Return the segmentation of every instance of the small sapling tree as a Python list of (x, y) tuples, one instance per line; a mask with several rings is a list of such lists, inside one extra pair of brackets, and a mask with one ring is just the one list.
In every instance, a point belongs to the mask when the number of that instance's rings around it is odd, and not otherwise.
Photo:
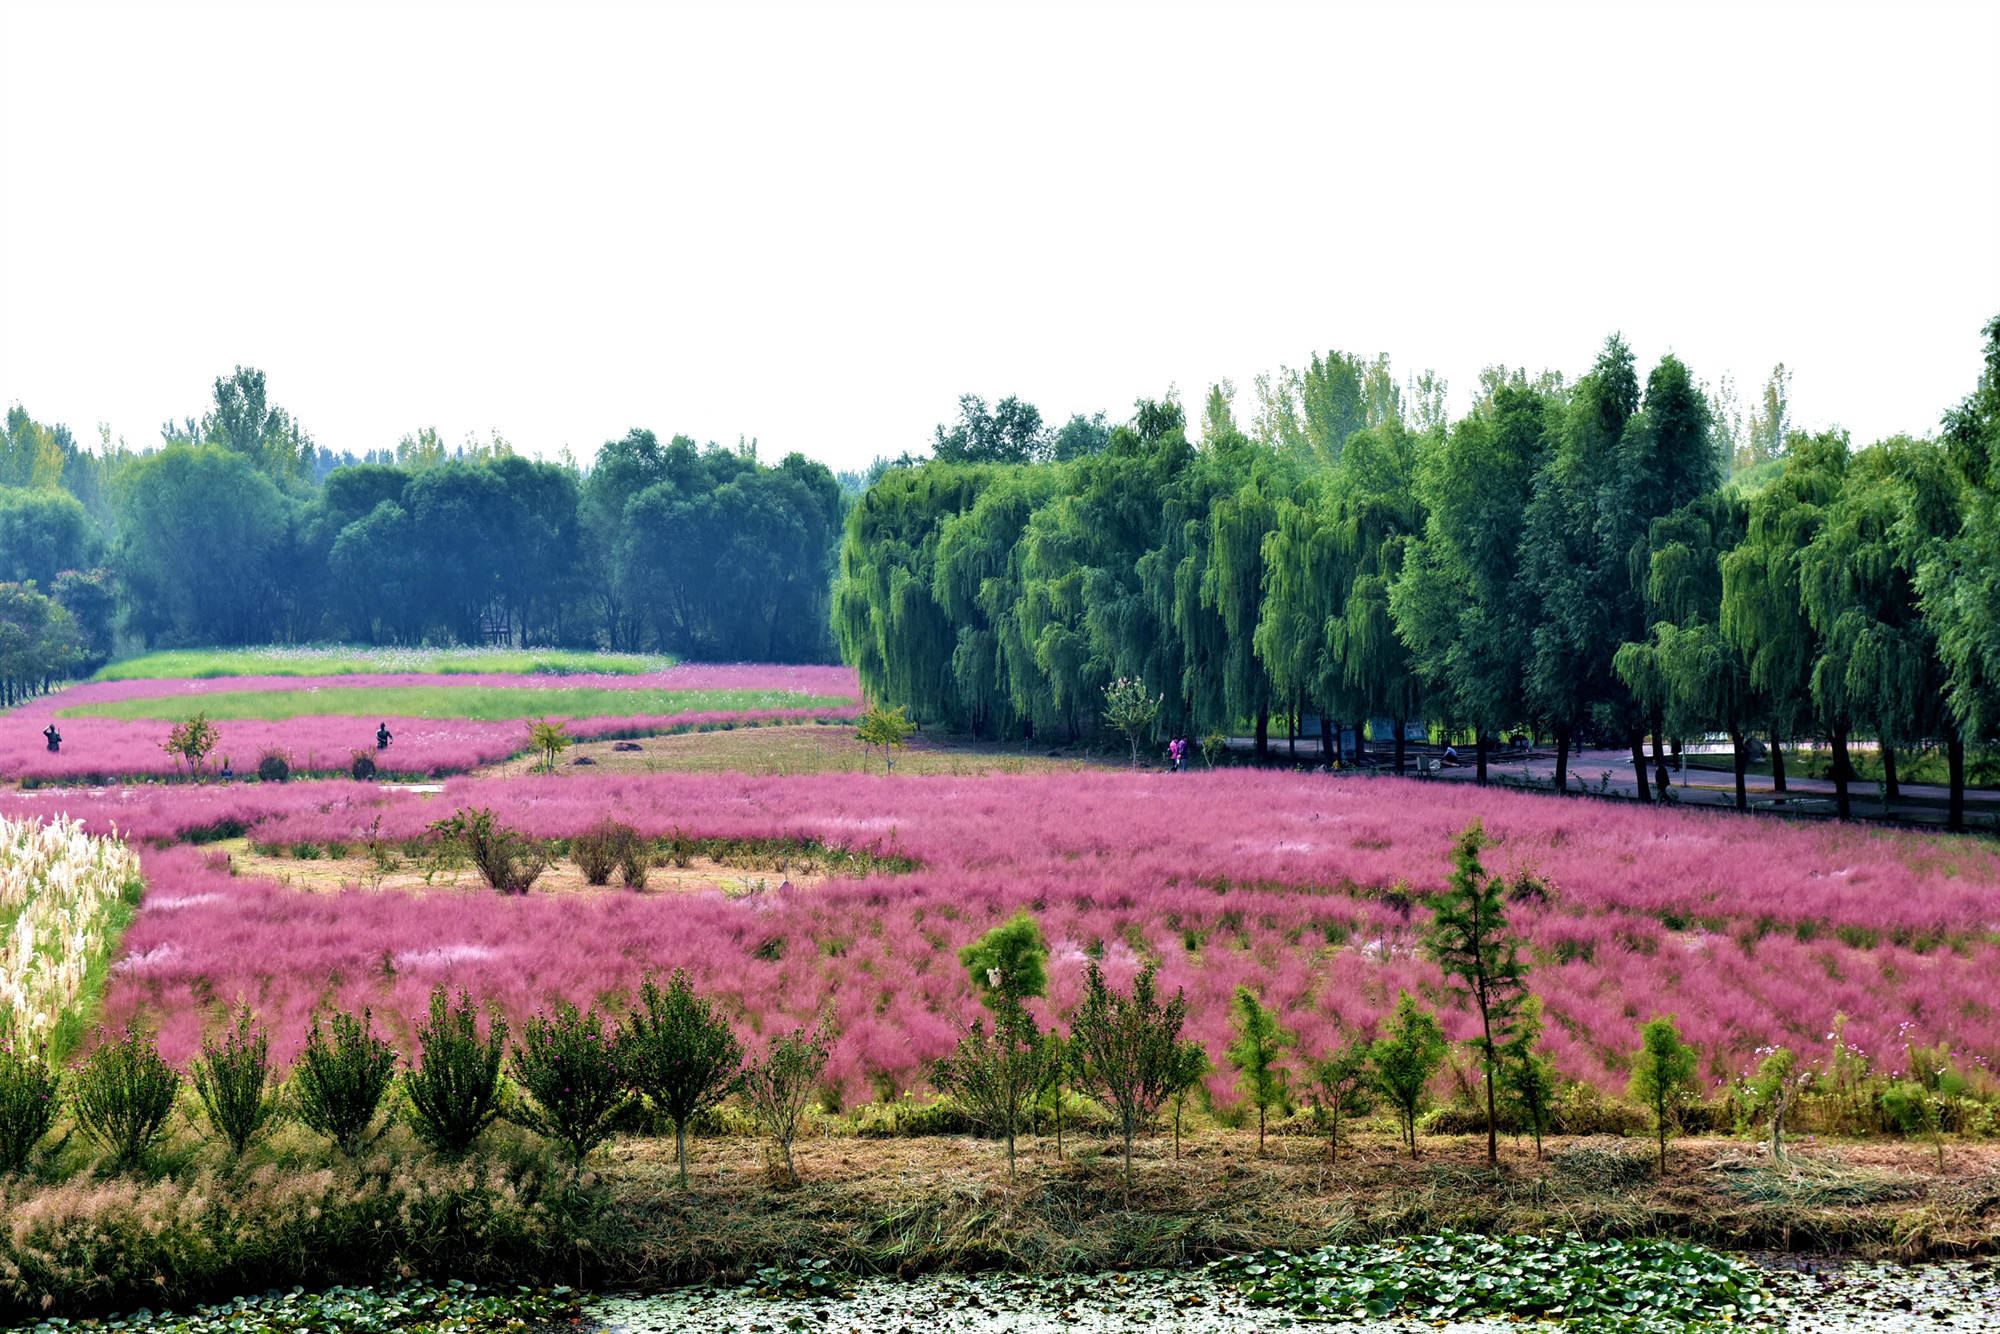
[(1663, 1178), (1666, 1172), (1665, 1148), (1671, 1128), (1676, 1123), (1679, 1111), (1694, 1093), (1697, 1064), (1696, 1052), (1682, 1041), (1673, 1014), (1657, 1016), (1645, 1024), (1641, 1033), (1641, 1046), (1635, 1055), (1628, 1095), (1646, 1106), (1655, 1115), (1659, 1170)]
[(859, 721), (855, 737), (864, 745), (864, 756), (868, 748), (881, 746), (885, 762), (885, 774), (893, 773), (894, 753), (903, 748), (915, 725), (907, 719), (905, 705), (890, 709), (881, 704), (875, 704)]
[(268, 1035), (253, 1023), (248, 1004), (241, 1004), (218, 1041), (214, 1036), (204, 1038), (202, 1052), (192, 1069), (193, 1086), (212, 1130), (227, 1142), (233, 1155), (240, 1158), (252, 1140), (275, 1120), (280, 1105), (268, 1060)]
[(1172, 1097), (1174, 1108), (1174, 1144), (1175, 1162), (1180, 1161), (1183, 1116), (1187, 1098), (1196, 1090), (1212, 1068), (1212, 1064), (1203, 1045), (1199, 1041), (1190, 1039), (1177, 1044)]
[(219, 739), (219, 731), (202, 711), (174, 725), (161, 749), (174, 759), (177, 768), (185, 764), (193, 777), (199, 779), (205, 759), (213, 750)]
[(388, 1043), (372, 1034), (372, 1013), (365, 1009), (361, 1019), (336, 1012), (325, 1030), (318, 1014), (313, 1015), (306, 1044), (287, 1085), (300, 1119), (308, 1128), (329, 1138), (349, 1158), (356, 1157), (373, 1137), (370, 1132), (393, 1077), (395, 1053)]
[(744, 1071), (743, 1084), (753, 1121), (763, 1133), (775, 1140), (781, 1152), (787, 1181), (796, 1184), (799, 1180), (791, 1150), (813, 1095), (829, 1059), (833, 1040), (829, 1018), (823, 1016), (814, 1027), (772, 1034), (764, 1059), (752, 1062)]
[(1463, 831), (1454, 845), (1454, 867), (1445, 893), (1434, 903), (1434, 917), (1425, 937), (1425, 950), (1450, 981), (1453, 994), (1470, 1001), (1481, 1021), (1481, 1035), (1473, 1041), (1483, 1066), (1486, 1098), (1487, 1157), (1489, 1165), (1497, 1164), (1496, 1078), (1499, 1044), (1509, 1036), (1524, 993), (1528, 964), (1520, 957), (1520, 941), (1508, 930), (1504, 907), (1505, 877), (1486, 877), (1478, 855), (1487, 842), (1481, 821), (1476, 820)]
[(482, 1039), (477, 1028), (477, 1013), (469, 992), (461, 988), (455, 1006), (441, 984), (430, 992), (428, 1021), (417, 1025), (419, 1062), (403, 1076), (409, 1123), (420, 1140), (442, 1155), (459, 1158), (469, 1151), (484, 1129), (503, 1112), (501, 1074), (508, 1033), (507, 1021), (496, 1009), (489, 1013), (487, 1035)]
[(570, 854), (588, 885), (604, 885), (608, 883), (612, 871), (626, 864), (641, 851), (643, 841), (635, 828), (628, 824), (607, 818), (596, 821), (570, 841)]
[(993, 1016), (992, 1029), (977, 1019), (965, 1030), (955, 1051), (937, 1063), (932, 1077), (939, 1090), (954, 1096), (972, 1117), (1005, 1140), (1010, 1184), (1015, 1180), (1015, 1142), (1025, 1116), (1050, 1080), (1060, 1050), (1038, 1027), (1024, 1001), (1046, 994), (1046, 944), (1033, 918), (1024, 913), (993, 929), (958, 954), (980, 999)]
[(21, 1049), (0, 1036), (0, 1174), (21, 1172), (26, 1168), (35, 1149), (50, 1130), (61, 1108), (61, 1072), (48, 1060), (45, 1048)]
[(1070, 1045), (1076, 1081), (1113, 1111), (1123, 1138), (1126, 1189), (1130, 1190), (1133, 1137), (1139, 1128), (1150, 1123), (1181, 1077), (1182, 1055), (1179, 1036), (1186, 1017), (1187, 1004), (1184, 990), (1162, 1003), (1156, 985), (1157, 963), (1149, 961), (1134, 980), (1129, 998), (1109, 989), (1096, 960), (1087, 966), (1083, 999), (1071, 1017)]
[(1130, 766), (1136, 769), (1140, 742), (1150, 735), (1164, 698), (1163, 694), (1149, 694), (1142, 679), (1122, 677), (1104, 688), (1104, 703), (1100, 714), (1107, 726), (1124, 734), (1130, 746), (1131, 754)]
[(1799, 1098), (1812, 1089), (1818, 1072), (1812, 1065), (1802, 1065), (1793, 1051), (1783, 1045), (1762, 1049), (1762, 1058), (1755, 1072), (1743, 1085), (1747, 1113), (1751, 1119), (1769, 1116), (1771, 1131), (1771, 1151), (1774, 1162), (1785, 1162), (1783, 1139), (1785, 1120)]
[(1541, 998), (1531, 994), (1526, 997), (1517, 1015), (1512, 1034), (1499, 1052), (1501, 1086), (1510, 1107), (1532, 1132), (1537, 1160), (1542, 1158), (1544, 1136), (1556, 1092), (1557, 1080), (1553, 1061), (1538, 1047), (1543, 1031)]
[(1231, 1067), (1238, 1071), (1237, 1089), (1252, 1101), (1258, 1113), (1258, 1154), (1264, 1153), (1268, 1109), (1274, 1106), (1283, 1107), (1290, 1073), (1278, 1063), (1283, 1049), (1291, 1043), (1291, 1036), (1281, 1025), (1276, 1011), (1265, 1007), (1245, 985), (1237, 986), (1232, 1003), (1232, 1019), (1237, 1037), (1225, 1052)]
[(633, 1088), (645, 1096), (674, 1124), (681, 1186), (687, 1185), (687, 1126), (694, 1117), (726, 1097), (739, 1081), (743, 1058), (742, 1046), (711, 1000), (695, 995), (686, 972), (677, 969), (663, 989), (652, 974), (643, 979), (637, 1008), (629, 1015), (623, 1038), (625, 1072)]
[(1395, 1010), (1372, 1047), (1375, 1087), (1395, 1111), (1404, 1140), (1412, 1158), (1418, 1157), (1417, 1120), (1428, 1104), (1430, 1083), (1444, 1063), (1448, 1044), (1437, 1016), (1405, 991), (1400, 992)]
[(139, 1167), (162, 1135), (180, 1090), (180, 1075), (160, 1057), (151, 1032), (141, 1029), (126, 1029), (118, 1038), (102, 1037), (74, 1075), (72, 1108), (78, 1125), (87, 1136), (111, 1153), (116, 1168)]
[(1337, 1151), (1344, 1121), (1368, 1111), (1373, 1077), (1371, 1043), (1356, 1035), (1310, 1065), (1314, 1094), (1324, 1110), (1328, 1139), (1329, 1162), (1337, 1162)]
[(566, 723), (562, 720), (551, 721), (544, 718), (533, 720), (529, 723), (529, 743), (532, 750), (542, 757), (541, 766), (545, 773), (554, 774), (557, 756), (572, 743), (572, 738), (566, 733)]
[(516, 1122), (569, 1150), (574, 1178), (580, 1175), (582, 1162), (591, 1151), (610, 1137), (617, 1119), (632, 1104), (629, 1081), (622, 1067), (623, 1045), (615, 1026), (608, 1032), (595, 1007), (581, 1013), (573, 1003), (559, 1003), (552, 1018), (539, 1012), (525, 1024), (511, 1061), (513, 1076), (529, 1100), (510, 1115)]

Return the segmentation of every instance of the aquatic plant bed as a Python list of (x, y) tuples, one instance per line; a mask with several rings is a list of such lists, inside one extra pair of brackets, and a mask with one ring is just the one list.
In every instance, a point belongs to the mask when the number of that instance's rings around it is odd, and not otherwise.
[[(1643, 1242), (1583, 1244), (1613, 1266), (1645, 1265), (1649, 1250), (1690, 1257), (1643, 1287), (1660, 1305), (1629, 1315), (1540, 1314), (1525, 1326), (1523, 1309), (1487, 1306), (1454, 1314), (1437, 1305), (1405, 1309), (1398, 1316), (1339, 1312), (1315, 1315), (1273, 1306), (1230, 1277), (1235, 1266), (1028, 1278), (1009, 1275), (937, 1275), (910, 1281), (846, 1278), (808, 1265), (769, 1270), (741, 1284), (688, 1289), (661, 1295), (615, 1295), (590, 1298), (583, 1308), (585, 1327), (599, 1334), (673, 1334), (694, 1328), (726, 1334), (799, 1329), (913, 1331), (937, 1334), (1124, 1334), (1139, 1329), (1201, 1334), (1332, 1325), (1359, 1334), (1405, 1334), (1415, 1327), (1457, 1334), (1517, 1334), (1522, 1328), (1649, 1331), (1766, 1328), (1848, 1334), (1904, 1334), (1913, 1330), (1988, 1331), (2000, 1322), (2000, 1287), (1980, 1261), (1912, 1266), (1861, 1263), (1823, 1267), (1810, 1274), (1759, 1270), (1747, 1261), (1693, 1248)], [(1550, 1284), (1583, 1281), (1598, 1262), (1565, 1263), (1561, 1246), (1538, 1238), (1420, 1238), (1387, 1252), (1378, 1269), (1389, 1288), (1431, 1280), (1428, 1258), (1465, 1249), (1546, 1250), (1558, 1256), (1539, 1268)], [(1713, 1307), (1701, 1275), (1726, 1274), (1755, 1287), (1754, 1307), (1719, 1293)], [(1445, 1280), (1469, 1288), (1486, 1276), (1496, 1291), (1519, 1287), (1504, 1270), (1445, 1270)]]
[(299, 1288), (244, 1297), (181, 1314), (143, 1310), (96, 1319), (47, 1319), (21, 1327), (25, 1334), (56, 1334), (85, 1329), (110, 1334), (329, 1334), (504, 1334), (574, 1321), (581, 1304), (572, 1289), (490, 1288), (454, 1280), (437, 1285), (409, 1283), (368, 1287), (340, 1287), (309, 1293)]

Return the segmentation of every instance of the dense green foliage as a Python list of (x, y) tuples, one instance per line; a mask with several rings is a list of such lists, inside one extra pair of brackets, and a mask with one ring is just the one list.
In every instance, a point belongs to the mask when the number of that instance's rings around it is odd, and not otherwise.
[(359, 1018), (335, 1011), (325, 1029), (315, 1014), (306, 1042), (287, 1086), (302, 1124), (326, 1137), (351, 1160), (380, 1132), (375, 1127), (378, 1110), (391, 1088), (396, 1052), (372, 1031), (372, 1013), (365, 1009)]
[(254, 1024), (248, 1003), (239, 1005), (221, 1036), (204, 1038), (202, 1053), (191, 1069), (193, 1085), (212, 1132), (229, 1144), (232, 1153), (240, 1158), (254, 1138), (275, 1120), (280, 1104), (269, 1056), (268, 1034)]
[(662, 653), (717, 660), (824, 661), (832, 656), (826, 607), (844, 495), (830, 471), (796, 453), (767, 468), (749, 443), (731, 449), (635, 430), (603, 447), (589, 467), (520, 457), (501, 439), (448, 450), (431, 430), (359, 460), (318, 449), (296, 421), (269, 400), (263, 373), (240, 367), (215, 382), (212, 409), (202, 420), (168, 425), (159, 449), (82, 448), (63, 427), (45, 427), (14, 406), (0, 440), (0, 577), (51, 597), (69, 613), (77, 663), (55, 657), (36, 670), (10, 674), (0, 627), (0, 679), (65, 675), (109, 658), (115, 628), (139, 645), (305, 643), (337, 638), (374, 644), (513, 643)]
[(165, 1131), (180, 1090), (180, 1075), (160, 1057), (152, 1033), (130, 1028), (115, 1038), (105, 1035), (78, 1066), (73, 1076), (72, 1104), (78, 1125), (87, 1136), (110, 1154), (115, 1165), (124, 1168), (141, 1165)]
[(1759, 1314), (1767, 1305), (1755, 1267), (1701, 1247), (1658, 1240), (1587, 1240), (1577, 1235), (1487, 1237), (1446, 1232), (1434, 1236), (1362, 1245), (1332, 1246), (1310, 1253), (1268, 1251), (1218, 1262), (1213, 1270), (1240, 1283), (1252, 1302), (1282, 1307), (1310, 1320), (1417, 1318), (1438, 1323), (1490, 1314), (1515, 1318), (1573, 1320), (1591, 1329), (1642, 1333), (1716, 1327)]
[[(430, 992), (428, 1020), (416, 1027), (420, 1059), (402, 1077), (411, 1127), (421, 1141), (448, 1158), (467, 1154), (487, 1127), (504, 1112), (502, 1069), (507, 1043), (508, 1024), (496, 1009), (489, 1012), (485, 1036), (478, 1032), (478, 1013), (468, 992), (461, 990), (454, 1005), (441, 984)], [(540, 1076), (553, 1057), (545, 1041), (526, 1054), (524, 1069)], [(535, 1123), (537, 1130), (572, 1129), (559, 1113)]]
[[(1832, 741), (1845, 814), (1849, 739), (1872, 739), (1892, 768), (1897, 751), (1949, 750), (1954, 784), (1962, 781), (1964, 747), (2000, 737), (2000, 517), (2000, 319), (1988, 326), (1988, 372), (1933, 442), (1899, 437), (1855, 450), (1844, 435), (1789, 432), (1782, 367), (1746, 428), (1671, 354), (1642, 376), (1623, 340), (1613, 336), (1581, 379), (1489, 369), (1465, 418), (1447, 420), (1442, 385), (1427, 375), (1402, 392), (1385, 365), (1336, 354), (1259, 384), (1256, 420), (1239, 428), (1227, 386), (1210, 391), (1196, 425), (1175, 401), (1139, 401), (1133, 419), (1074, 457), (1015, 443), (1030, 407), (969, 402), (965, 421), (940, 435), (936, 460), (888, 469), (851, 510), (833, 600), (834, 633), (870, 694), (926, 720), (991, 736), (1118, 731), (1191, 735), (1254, 729), (1262, 751), (1273, 719), (1318, 726), (1319, 759), (1335, 762), (1338, 727), (1400, 739), (1413, 720), (1474, 746), (1482, 778), (1492, 739), (1521, 731), (1555, 739), (1563, 785), (1570, 751), (1585, 741), (1629, 748), (1644, 798), (1662, 782), (1664, 740), (1726, 733), (1746, 757), (1753, 735)], [(1159, 702), (1158, 720), (1118, 717), (1107, 692), (1121, 680)]]
[(627, 1019), (622, 1042), (624, 1071), (634, 1091), (646, 1097), (674, 1125), (681, 1186), (687, 1185), (687, 1129), (691, 1120), (723, 1099), (739, 1082), (744, 1055), (742, 1045), (712, 999), (696, 995), (686, 972), (677, 968), (664, 988), (650, 973), (643, 981), (638, 1001)]

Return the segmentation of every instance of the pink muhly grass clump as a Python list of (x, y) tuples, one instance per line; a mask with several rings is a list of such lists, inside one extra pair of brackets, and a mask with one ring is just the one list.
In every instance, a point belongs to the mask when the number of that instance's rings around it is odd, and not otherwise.
[[(487, 806), (528, 833), (561, 838), (608, 814), (653, 835), (813, 839), (916, 858), (917, 871), (732, 899), (716, 894), (497, 895), (467, 890), (310, 895), (224, 873), (196, 848), (146, 853), (149, 897), (130, 932), (107, 1003), (114, 1020), (148, 1012), (176, 1060), (194, 1052), (205, 1015), (189, 999), (198, 978), (218, 1005), (241, 993), (265, 1008), (279, 1052), (296, 1048), (310, 1004), (324, 991), (408, 1025), (436, 981), (467, 986), (521, 1018), (552, 999), (622, 1004), (647, 969), (685, 967), (752, 1033), (830, 1010), (840, 1031), (829, 1079), (850, 1097), (916, 1085), (977, 1010), (954, 951), (1015, 911), (1033, 912), (1051, 944), (1049, 1018), (1073, 1004), (1089, 957), (1122, 986), (1146, 955), (1161, 959), (1161, 984), (1190, 994), (1189, 1030), (1222, 1066), (1232, 988), (1245, 983), (1282, 1010), (1302, 1057), (1320, 1054), (1344, 1032), (1370, 1032), (1398, 993), (1440, 982), (1418, 945), (1456, 833), (1477, 814), (1495, 841), (1484, 857), (1489, 871), (1533, 873), (1547, 891), (1512, 904), (1513, 922), (1544, 958), (1531, 980), (1548, 1005), (1548, 1045), (1563, 1073), (1617, 1093), (1643, 1020), (1673, 1010), (1712, 1078), (1737, 1072), (1761, 1044), (1823, 1049), (1835, 1012), (1846, 1013), (1851, 1046), (1890, 1052), (1902, 1024), (1989, 1062), (2000, 1058), (2000, 1023), (1987, 995), (2000, 967), (2000, 857), (1978, 845), (1741, 819), (1726, 813), (1648, 810), (1436, 784), (1234, 772), (1174, 777), (1117, 773), (973, 778), (693, 775), (455, 779), (433, 799), (348, 783), (15, 794), (0, 809), (62, 810), (150, 838), (235, 819), (267, 842), (359, 841), (372, 828), (405, 839), (460, 806)], [(1453, 1008), (1442, 1017), (1454, 1038), (1470, 1037), (1472, 1018)]]

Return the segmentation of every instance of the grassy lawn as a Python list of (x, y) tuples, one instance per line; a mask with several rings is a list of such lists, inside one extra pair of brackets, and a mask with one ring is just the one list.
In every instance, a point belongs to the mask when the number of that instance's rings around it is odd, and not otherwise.
[(92, 680), (159, 679), (198, 679), (252, 675), (308, 676), (389, 673), (467, 674), (472, 673), (534, 673), (564, 675), (591, 673), (631, 675), (665, 670), (675, 664), (669, 657), (556, 650), (493, 650), (474, 648), (423, 649), (338, 645), (317, 647), (241, 649), (193, 649), (156, 652), (108, 664)]
[(211, 720), (250, 719), (273, 721), (301, 716), (321, 715), (505, 721), (539, 717), (606, 717), (776, 709), (852, 707), (845, 698), (773, 691), (464, 686), (440, 686), (330, 687), (295, 690), (222, 691), (196, 696), (147, 697), (80, 705), (58, 711), (61, 717), (179, 720), (204, 711)]

